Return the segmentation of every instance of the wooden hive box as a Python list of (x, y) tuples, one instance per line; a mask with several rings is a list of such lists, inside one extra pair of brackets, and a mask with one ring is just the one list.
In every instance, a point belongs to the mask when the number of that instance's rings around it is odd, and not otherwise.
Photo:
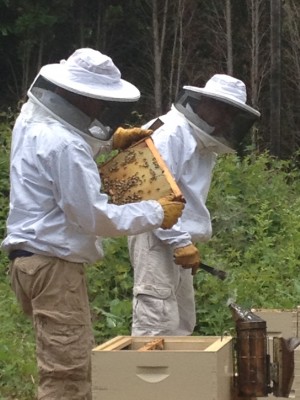
[[(185, 336), (156, 338), (152, 337), (141, 337), (119, 336), (93, 349), (92, 354), (92, 382), (93, 400), (181, 400), (185, 399), (192, 400), (230, 400), (232, 395), (233, 367), (232, 337), (209, 337)], [(151, 348), (148, 344), (155, 339), (161, 339), (163, 343)]]
[(148, 137), (125, 150), (121, 152), (105, 163), (99, 166), (99, 170), (102, 184), (102, 190), (110, 196), (111, 202), (118, 205), (145, 200), (156, 200), (167, 195), (172, 194), (179, 200), (183, 199), (182, 194), (169, 170), (156, 148), (151, 138)]

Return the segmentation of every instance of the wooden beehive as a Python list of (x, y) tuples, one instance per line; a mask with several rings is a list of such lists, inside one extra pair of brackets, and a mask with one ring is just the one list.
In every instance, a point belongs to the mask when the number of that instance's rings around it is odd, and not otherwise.
[(183, 199), (182, 194), (169, 170), (156, 148), (151, 138), (148, 137), (125, 150), (119, 153), (111, 159), (99, 167), (99, 169), (102, 185), (102, 190), (110, 196), (111, 202), (118, 205), (145, 200), (156, 200), (162, 197), (172, 194), (179, 200)]
[(167, 336), (162, 338), (119, 336), (93, 349), (92, 354), (92, 391), (94, 400), (131, 400), (135, 399), (150, 400), (180, 400), (184, 399), (193, 400), (232, 400), (233, 364), (232, 337), (227, 337)]

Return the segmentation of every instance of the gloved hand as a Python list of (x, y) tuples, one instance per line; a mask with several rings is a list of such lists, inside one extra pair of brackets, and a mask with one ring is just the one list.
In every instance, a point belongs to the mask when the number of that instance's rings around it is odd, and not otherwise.
[(152, 130), (148, 129), (148, 130), (136, 127), (127, 129), (119, 127), (114, 133), (113, 138), (113, 149), (125, 149), (136, 142), (146, 137), (150, 136), (153, 132)]
[(195, 275), (196, 272), (199, 267), (200, 261), (200, 254), (198, 249), (192, 244), (191, 244), (184, 247), (176, 248), (174, 251), (174, 262), (179, 265), (180, 265), (185, 269), (191, 268), (192, 270), (192, 275)]
[(169, 196), (164, 197), (157, 200), (159, 202), (163, 209), (164, 213), (164, 218), (162, 223), (161, 226), (162, 229), (168, 229), (172, 227), (178, 220), (181, 215), (184, 208), (184, 202), (180, 201), (176, 201), (173, 195), (169, 195)]

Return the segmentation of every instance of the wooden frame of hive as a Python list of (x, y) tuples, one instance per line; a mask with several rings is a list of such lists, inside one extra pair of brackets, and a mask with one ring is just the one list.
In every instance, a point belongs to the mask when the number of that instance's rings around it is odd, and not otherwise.
[(183, 196), (171, 173), (155, 146), (152, 139), (149, 137), (138, 142), (132, 146), (120, 152), (108, 161), (98, 167), (102, 184), (102, 190), (110, 196), (111, 202), (118, 205), (146, 200), (155, 200), (172, 194), (177, 200), (182, 201)]

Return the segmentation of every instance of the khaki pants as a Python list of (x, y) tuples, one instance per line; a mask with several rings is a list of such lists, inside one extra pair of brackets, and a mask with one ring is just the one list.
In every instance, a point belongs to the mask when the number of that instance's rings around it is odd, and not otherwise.
[(93, 342), (90, 313), (87, 292), (84, 266), (81, 264), (68, 262), (57, 258), (34, 255), (30, 257), (20, 257), (11, 262), (10, 271), (12, 288), (25, 313), (32, 318), (36, 339), (36, 352), (39, 374), (38, 400), (91, 400), (91, 382), (90, 378), (91, 352)]

